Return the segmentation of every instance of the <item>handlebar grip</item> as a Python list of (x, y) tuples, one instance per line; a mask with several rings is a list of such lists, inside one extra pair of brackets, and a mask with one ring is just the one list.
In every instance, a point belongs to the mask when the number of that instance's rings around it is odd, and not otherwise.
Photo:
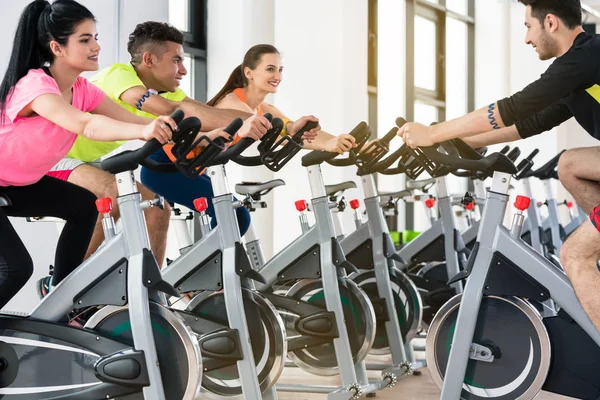
[(229, 123), (229, 125), (223, 130), (226, 132), (231, 136), (235, 135), (235, 134), (242, 126), (244, 122), (241, 118), (237, 118), (233, 120)]
[[(245, 137), (240, 140), (235, 145), (231, 146), (224, 151), (217, 155), (209, 162), (208, 166), (224, 164), (228, 162), (228, 161), (237, 157), (248, 148), (256, 142), (253, 138)], [(224, 130), (232, 135), (240, 129), (243, 124), (243, 121), (240, 125), (241, 118), (237, 118), (230, 123)], [(267, 120), (272, 121), (273, 116), (269, 113), (263, 115)], [(216, 144), (222, 145), (221, 141)]]
[(312, 121), (308, 121), (295, 135), (303, 134), (303, 133), (311, 130), (317, 127), (318, 126), (318, 122)]
[[(302, 166), (307, 167), (313, 165), (321, 164), (321, 163), (334, 158), (338, 156), (338, 153), (322, 151), (323, 150), (315, 150), (302, 157)], [(361, 138), (368, 129), (368, 125), (363, 121), (356, 126), (349, 134), (356, 139)]]
[(518, 147), (514, 147), (507, 155), (507, 156), (510, 160), (514, 162), (517, 160), (521, 153), (520, 149)]
[(399, 128), (395, 127), (391, 129), (390, 130), (379, 142), (387, 146), (396, 135)]
[(179, 109), (176, 109), (171, 116), (172, 119), (178, 124), (183, 120), (184, 116), (185, 115), (183, 111)]
[(506, 145), (500, 150), (501, 155), (502, 154), (505, 154), (506, 155), (510, 149), (510, 146)]
[(533, 160), (533, 159), (539, 152), (539, 148), (538, 150), (537, 148), (533, 150), (527, 158), (527, 160)]

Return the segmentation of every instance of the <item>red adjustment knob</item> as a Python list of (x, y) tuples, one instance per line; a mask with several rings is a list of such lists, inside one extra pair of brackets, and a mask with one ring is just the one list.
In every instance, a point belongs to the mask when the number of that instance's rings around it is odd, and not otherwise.
[(354, 199), (349, 202), (350, 206), (353, 210), (357, 210), (360, 206), (360, 201), (358, 199)]
[(514, 207), (519, 210), (523, 211), (527, 210), (531, 202), (530, 198), (526, 196), (522, 196), (518, 195), (514, 204)]
[(536, 203), (538, 208), (542, 207), (543, 203), (538, 201), (537, 203)]
[(572, 201), (568, 201), (567, 203), (567, 207), (570, 208), (572, 208), (574, 204)]
[(207, 198), (203, 197), (202, 198), (198, 198), (193, 201), (194, 206), (197, 211), (200, 212), (204, 212), (206, 211), (208, 207), (208, 203)]
[(430, 198), (426, 200), (425, 199), (425, 203), (426, 207), (431, 209), (434, 208), (435, 204), (435, 200), (434, 198)]
[(112, 199), (110, 198), (98, 198), (95, 203), (98, 211), (99, 213), (104, 214), (110, 213), (112, 209)]
[(474, 209), (475, 203), (473, 202), (471, 202), (467, 204), (466, 203), (465, 208), (466, 210), (471, 211)]
[(299, 200), (295, 202), (295, 206), (298, 212), (303, 212), (307, 210), (307, 202), (304, 200)]

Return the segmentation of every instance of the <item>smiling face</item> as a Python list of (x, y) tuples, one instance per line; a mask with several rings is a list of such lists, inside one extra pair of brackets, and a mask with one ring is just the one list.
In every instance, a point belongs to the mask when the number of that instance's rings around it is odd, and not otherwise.
[(152, 58), (153, 62), (151, 70), (154, 82), (158, 85), (157, 90), (162, 91), (175, 92), (180, 85), (183, 76), (187, 75), (187, 70), (183, 64), (184, 56), (183, 45), (173, 42), (168, 41), (161, 44), (158, 48), (162, 53), (159, 55), (154, 54)]
[(249, 83), (249, 85), (253, 85), (257, 89), (269, 93), (276, 93), (279, 85), (282, 79), (283, 66), (281, 64), (281, 56), (277, 53), (267, 53), (262, 55), (260, 61), (255, 69), (245, 68), (244, 72)]
[(87, 71), (95, 71), (99, 69), (98, 57), (101, 48), (98, 42), (98, 36), (96, 30), (96, 24), (93, 20), (89, 19), (78, 24), (73, 34), (69, 36), (67, 43), (64, 47), (55, 41), (50, 41), (50, 47), (55, 57), (60, 58), (62, 63), (82, 72)]
[(555, 57), (558, 50), (558, 46), (556, 40), (552, 37), (550, 29), (546, 29), (546, 25), (552, 29), (551, 23), (557, 24), (556, 17), (549, 14), (546, 16), (543, 23), (532, 15), (531, 5), (526, 7), (525, 25), (527, 28), (525, 43), (533, 46), (541, 60), (547, 60)]

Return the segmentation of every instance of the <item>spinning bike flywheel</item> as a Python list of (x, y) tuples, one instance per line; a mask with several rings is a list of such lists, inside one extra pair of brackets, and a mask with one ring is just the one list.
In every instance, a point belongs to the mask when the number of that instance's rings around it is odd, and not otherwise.
[[(406, 343), (413, 339), (419, 328), (421, 323), (423, 308), (420, 295), (414, 283), (403, 273), (396, 269), (395, 274), (390, 274), (390, 280), (397, 319), (400, 326), (403, 342)], [(354, 282), (367, 294), (370, 300), (380, 299), (374, 270), (363, 272), (351, 277)], [(377, 321), (376, 326), (376, 336), (370, 354), (380, 355), (391, 354), (386, 328), (385, 330), (385, 321)]]
[[(340, 296), (348, 333), (352, 355), (355, 364), (364, 360), (372, 346), (375, 339), (375, 313), (367, 295), (357, 284), (348, 279), (340, 279), (339, 284)], [(337, 361), (333, 342), (309, 347), (291, 352), (287, 355), (297, 366), (306, 371), (318, 375), (329, 376), (339, 374), (339, 365)], [(304, 279), (292, 287), (286, 296), (297, 299), (325, 308), (325, 298), (321, 280)], [(293, 336), (295, 319), (290, 314), (283, 317), (288, 331), (288, 337)]]
[[(517, 297), (484, 296), (480, 308), (461, 394), (461, 399), (494, 399), (498, 400), (533, 399), (541, 389), (548, 374), (551, 354), (549, 335), (538, 312), (527, 302)], [(434, 381), (440, 388), (444, 378), (457, 320), (458, 312), (462, 295), (457, 295), (442, 307), (432, 322), (427, 339), (427, 363)]]
[[(165, 307), (154, 302), (149, 302), (152, 328), (157, 351), (166, 399), (171, 400), (191, 399), (196, 397), (199, 393), (202, 370), (202, 360), (197, 342), (194, 334), (189, 327), (181, 318)], [(106, 306), (94, 314), (86, 323), (84, 328), (93, 330), (104, 336), (133, 346), (131, 324), (127, 307)], [(128, 400), (144, 399), (142, 393), (124, 397)]]
[[(285, 356), (287, 352), (287, 340), (283, 323), (279, 314), (270, 302), (257, 292), (243, 288), (244, 309), (248, 325), (254, 359), (261, 391), (264, 392), (274, 385), (282, 372), (285, 365)], [(224, 395), (229, 398), (243, 398), (241, 383), (237, 365), (235, 364), (217, 369), (203, 372), (201, 392), (206, 398), (222, 399)], [(224, 326), (228, 326), (228, 318), (223, 291), (217, 292), (207, 292), (197, 293), (188, 304), (186, 311)]]

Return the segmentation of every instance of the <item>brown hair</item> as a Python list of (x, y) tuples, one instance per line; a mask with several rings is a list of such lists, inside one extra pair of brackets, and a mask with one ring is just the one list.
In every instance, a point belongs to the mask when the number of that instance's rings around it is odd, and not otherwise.
[(248, 85), (247, 79), (244, 73), (244, 68), (247, 67), (254, 70), (260, 62), (263, 55), (266, 54), (281, 54), (274, 46), (266, 44), (259, 44), (250, 48), (245, 55), (242, 64), (241, 64), (233, 70), (224, 86), (207, 104), (213, 107), (221, 101), (224, 97), (238, 88), (242, 88)]

